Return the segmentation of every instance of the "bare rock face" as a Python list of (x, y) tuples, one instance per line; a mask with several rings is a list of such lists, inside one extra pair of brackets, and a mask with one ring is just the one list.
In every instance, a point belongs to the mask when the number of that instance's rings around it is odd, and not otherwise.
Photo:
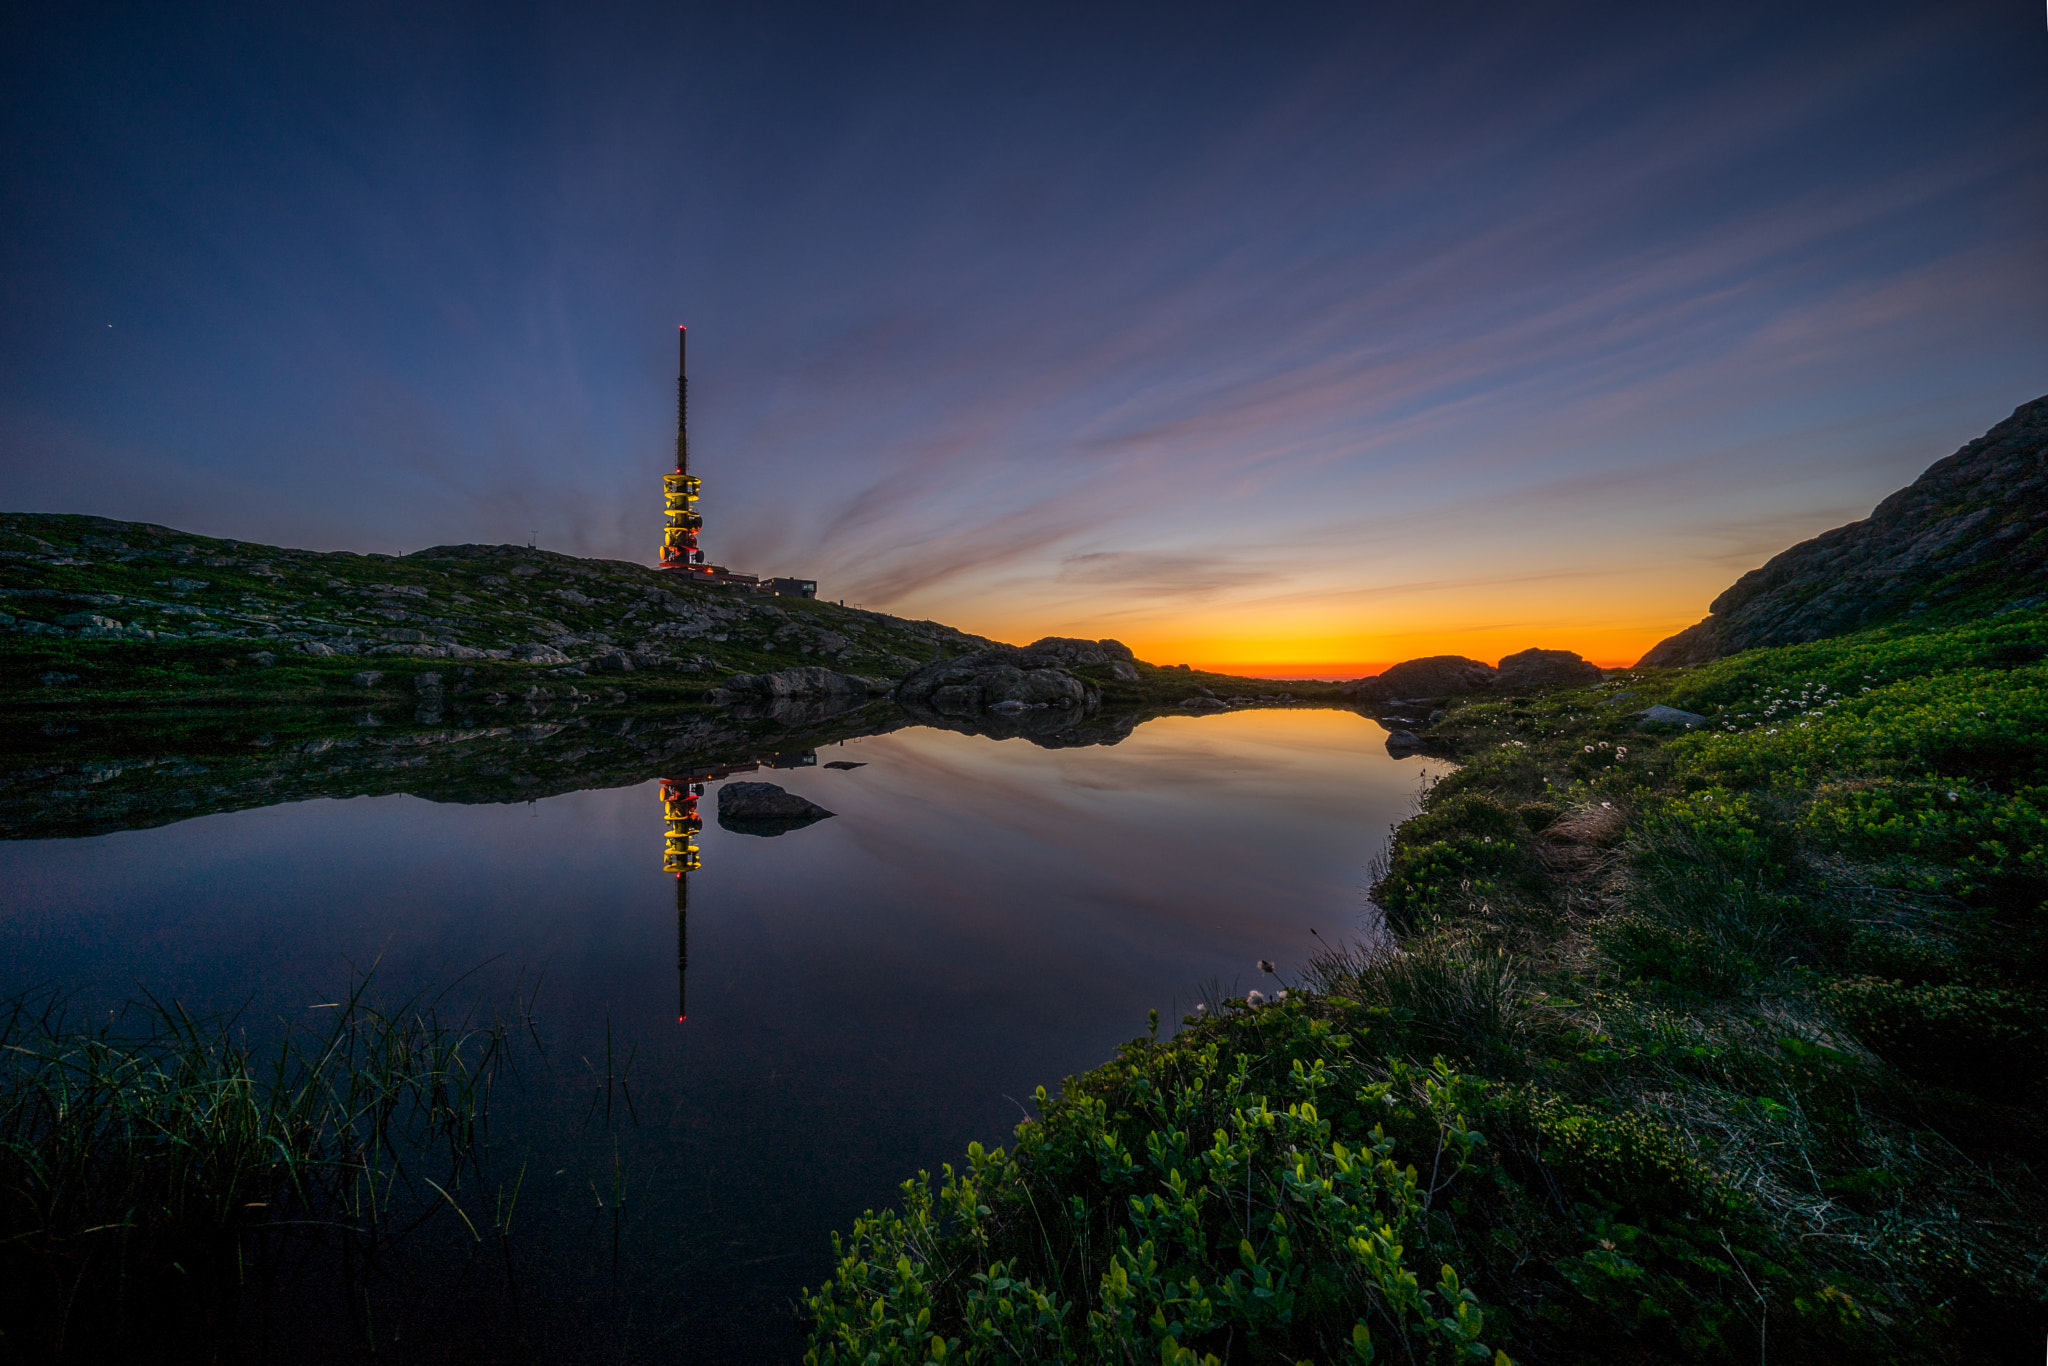
[(1500, 661), (1493, 686), (1497, 692), (1506, 693), (1529, 691), (1570, 684), (1588, 685), (1599, 682), (1603, 676), (1602, 669), (1573, 652), (1562, 650), (1529, 649), (1505, 657)]
[(1034, 667), (1049, 667), (1135, 661), (1132, 649), (1110, 638), (1097, 641), (1075, 638), (1046, 637), (1020, 649), (1018, 663)]
[(2048, 571), (2048, 396), (2027, 403), (1984, 435), (1928, 468), (1913, 484), (1883, 500), (1868, 518), (1800, 543), (1745, 575), (1713, 601), (1708, 618), (1653, 647), (1639, 666), (1694, 665), (1747, 649), (1828, 638), (1906, 616), (1962, 594), (2036, 596)]
[(1100, 642), (1047, 638), (1025, 648), (1005, 647), (932, 661), (911, 671), (895, 688), (898, 703), (951, 716), (969, 716), (1007, 702), (1033, 708), (1090, 709), (1099, 704), (1100, 692), (1061, 666), (1129, 659), (1130, 651), (1112, 640)]
[(1396, 664), (1380, 675), (1358, 680), (1343, 687), (1343, 693), (1364, 702), (1379, 702), (1397, 699), (1431, 699), (1486, 691), (1492, 686), (1496, 673), (1494, 666), (1466, 657), (1445, 655), (1420, 658)]

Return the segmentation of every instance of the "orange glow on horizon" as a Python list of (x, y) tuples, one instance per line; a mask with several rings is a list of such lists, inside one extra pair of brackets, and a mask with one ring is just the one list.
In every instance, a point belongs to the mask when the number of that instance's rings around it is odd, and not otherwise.
[(1198, 670), (1257, 678), (1343, 680), (1375, 675), (1401, 661), (1436, 655), (1458, 655), (1496, 665), (1502, 657), (1532, 648), (1569, 650), (1606, 669), (1628, 668), (1657, 643), (1701, 619), (1702, 613), (1653, 623), (1574, 620), (1566, 613), (1544, 613), (1540, 624), (1465, 624), (1453, 621), (1406, 631), (1389, 621), (1383, 629), (1359, 631), (1303, 630), (1298, 634), (1271, 629), (1274, 624), (1250, 622), (1242, 636), (1216, 629), (1231, 624), (1210, 620), (1199, 623), (1153, 622), (1143, 632), (1116, 621), (983, 623), (962, 626), (1018, 645), (1046, 635), (1116, 638), (1131, 648), (1139, 660), (1156, 665), (1186, 665)]
[(1045, 636), (1117, 639), (1143, 661), (1257, 678), (1347, 679), (1378, 674), (1396, 662), (1437, 655), (1461, 656), (1490, 663), (1531, 648), (1570, 651), (1605, 669), (1632, 667), (1651, 647), (1704, 618), (1712, 601), (1740, 571), (1710, 561), (1655, 557), (1648, 547), (1629, 547), (1636, 556), (1625, 568), (1547, 559), (1545, 546), (1525, 555), (1507, 546), (1457, 561), (1454, 572), (1424, 559), (1369, 571), (1310, 563), (1252, 586), (1195, 578), (1184, 594), (1171, 579), (1146, 581), (1135, 594), (1111, 580), (1076, 591), (1065, 582), (1057, 603), (1048, 603), (1023, 582), (1010, 594), (937, 593), (885, 608), (1020, 645)]

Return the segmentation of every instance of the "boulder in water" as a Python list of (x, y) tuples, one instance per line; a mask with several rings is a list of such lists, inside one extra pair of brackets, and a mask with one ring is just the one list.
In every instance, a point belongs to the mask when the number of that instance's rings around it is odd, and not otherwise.
[(762, 836), (776, 836), (830, 817), (836, 814), (774, 784), (751, 782), (727, 782), (719, 788), (717, 801), (719, 826), (731, 831)]
[(1390, 755), (1398, 758), (1420, 753), (1427, 747), (1426, 742), (1412, 732), (1405, 730), (1393, 730), (1388, 734), (1385, 744)]

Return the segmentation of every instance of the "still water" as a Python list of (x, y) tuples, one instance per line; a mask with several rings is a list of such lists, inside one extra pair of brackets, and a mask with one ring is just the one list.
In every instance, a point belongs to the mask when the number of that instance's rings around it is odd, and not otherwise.
[[(679, 980), (677, 878), (664, 871), (664, 809), (658, 782), (502, 804), (444, 805), (406, 794), (297, 802), (97, 836), (0, 844), (0, 986), (59, 985), (101, 1012), (143, 988), (200, 1010), (240, 1009), (255, 1024), (301, 1018), (371, 964), (382, 999), (462, 979), (456, 994), (483, 1002), (532, 988), (539, 1045), (498, 1129), (497, 1174), (526, 1173), (515, 1225), (516, 1292), (478, 1268), (436, 1315), (408, 1326), (414, 1359), (473, 1355), (551, 1360), (794, 1361), (794, 1297), (829, 1275), (830, 1232), (892, 1199), (902, 1178), (958, 1158), (969, 1140), (1005, 1143), (1036, 1089), (1094, 1065), (1145, 1028), (1148, 1008), (1175, 1019), (1208, 983), (1239, 991), (1260, 984), (1259, 958), (1292, 972), (1326, 939), (1361, 934), (1367, 864), (1437, 765), (1388, 757), (1381, 727), (1349, 711), (1282, 710), (1156, 719), (1115, 745), (1057, 749), (932, 729), (901, 730), (816, 749), (814, 765), (739, 776), (776, 783), (835, 812), (832, 818), (769, 838), (719, 826), (715, 779), (706, 782), (697, 870), (687, 874), (687, 984)], [(616, 1075), (629, 1053), (632, 1104), (597, 1105), (609, 1027)]]

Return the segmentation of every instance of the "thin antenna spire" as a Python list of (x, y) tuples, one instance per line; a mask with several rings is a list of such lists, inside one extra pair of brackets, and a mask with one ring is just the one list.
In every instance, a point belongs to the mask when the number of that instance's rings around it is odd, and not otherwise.
[(676, 443), (677, 473), (688, 474), (687, 393), (687, 326), (679, 326), (679, 367), (677, 385), (678, 410)]

